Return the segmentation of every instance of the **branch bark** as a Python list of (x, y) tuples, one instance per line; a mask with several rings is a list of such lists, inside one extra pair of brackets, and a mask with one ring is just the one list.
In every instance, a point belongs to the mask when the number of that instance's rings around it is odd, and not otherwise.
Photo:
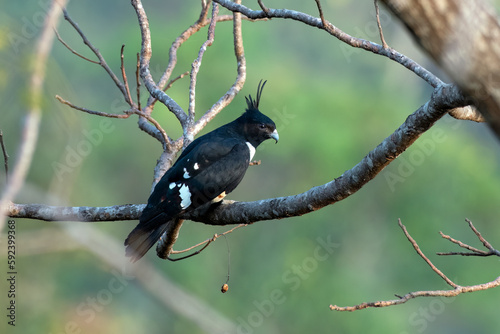
[(45, 80), (46, 64), (49, 52), (52, 47), (54, 38), (53, 28), (57, 25), (61, 14), (61, 7), (65, 6), (66, 0), (55, 1), (54, 0), (47, 14), (41, 34), (37, 42), (35, 51), (32, 57), (34, 66), (29, 86), (29, 108), (23, 127), (21, 144), (17, 154), (18, 158), (13, 168), (13, 172), (7, 183), (0, 199), (0, 233), (5, 225), (5, 217), (10, 202), (14, 199), (21, 188), (28, 172), (37, 142), (42, 111), (41, 106), (43, 85)]
[(474, 0), (457, 2), (453, 0), (421, 0), (417, 1), (399, 0), (383, 0), (389, 9), (403, 22), (420, 45), (446, 72), (453, 79), (466, 95), (470, 96), (479, 110), (483, 114), (498, 137), (500, 137), (500, 75), (500, 50), (498, 46), (500, 42), (500, 23), (492, 5), (482, 0)]
[[(500, 276), (489, 282), (475, 285), (465, 286), (458, 285), (451, 280), (434, 265), (420, 249), (416, 241), (411, 236), (404, 225), (398, 219), (398, 223), (405, 235), (416, 251), (419, 256), (430, 266), (433, 271), (437, 274), (449, 285), (454, 289), (447, 290), (426, 290), (407, 293), (405, 296), (395, 296), (399, 297), (398, 299), (372, 302), (367, 302), (352, 306), (341, 307), (336, 305), (330, 305), (330, 310), (341, 311), (355, 311), (368, 308), (393, 306), (405, 303), (410, 300), (419, 297), (454, 297), (463, 293), (486, 290), (500, 286)], [(497, 252), (481, 235), (467, 218), (470, 227), (483, 243), (485, 247), (491, 251), (493, 250)], [(449, 254), (438, 254), (439, 255), (451, 255)], [(490, 254), (494, 256), (499, 254)], [(450, 239), (445, 237), (445, 239), (451, 240)], [(461, 247), (467, 248), (462, 245)]]
[[(470, 101), (463, 96), (457, 86), (451, 85), (442, 85), (435, 89), (429, 101), (408, 117), (398, 129), (364, 157), (358, 164), (339, 177), (326, 184), (315, 187), (301, 194), (290, 196), (250, 202), (237, 202), (225, 200), (216, 205), (200, 207), (194, 211), (179, 218), (192, 220), (212, 225), (248, 224), (259, 221), (299, 216), (335, 203), (348, 197), (353, 194), (371, 180), (404, 151), (450, 109), (468, 105)], [(11, 217), (40, 219), (45, 220), (71, 220), (100, 221), (138, 219), (144, 205), (128, 205), (98, 208), (59, 208), (51, 207), (48, 211), (46, 206), (13, 204), (9, 213)], [(117, 215), (116, 219), (112, 219), (112, 214)]]

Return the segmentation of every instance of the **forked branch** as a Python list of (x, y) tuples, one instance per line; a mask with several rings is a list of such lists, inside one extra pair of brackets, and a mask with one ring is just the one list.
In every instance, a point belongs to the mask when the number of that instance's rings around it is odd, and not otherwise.
[[(330, 310), (341, 311), (353, 311), (375, 307), (384, 307), (402, 304), (407, 302), (408, 300), (420, 297), (454, 297), (462, 293), (479, 291), (493, 288), (500, 285), (500, 276), (494, 280), (486, 283), (468, 286), (462, 286), (455, 283), (451, 280), (433, 264), (421, 250), (417, 243), (408, 232), (406, 228), (399, 218), (398, 223), (403, 232), (418, 254), (431, 268), (439, 276), (449, 285), (454, 289), (447, 290), (431, 290), (411, 292), (401, 296), (396, 295), (399, 299), (371, 302), (367, 302), (352, 306), (347, 306), (343, 307), (335, 305), (330, 305)], [(468, 220), (469, 225), (487, 248), (493, 249), (491, 246), (480, 234), (473, 226), (471, 222)], [(467, 245), (461, 244), (459, 246), (469, 249)], [(442, 236), (455, 243), (458, 243), (448, 237)], [(449, 253), (439, 255), (450, 255)], [(499, 254), (490, 254), (494, 256)]]

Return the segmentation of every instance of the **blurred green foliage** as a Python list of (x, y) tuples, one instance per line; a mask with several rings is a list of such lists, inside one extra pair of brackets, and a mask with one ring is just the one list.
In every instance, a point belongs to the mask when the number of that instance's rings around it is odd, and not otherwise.
[[(383, 300), (421, 289), (447, 289), (443, 281), (418, 257), (396, 224), (399, 217), (424, 251), (455, 283), (467, 285), (489, 281), (498, 276), (498, 259), (487, 258), (436, 257), (434, 252), (458, 249), (439, 237), (438, 230), (474, 245), (481, 246), (464, 221), (467, 216), (493, 245), (500, 245), (500, 231), (497, 227), (500, 174), (499, 144), (484, 124), (460, 122), (446, 116), (370, 183), (344, 201), (302, 217), (257, 223), (228, 235), (231, 252), (230, 291), (223, 295), (218, 291), (227, 273), (227, 248), (222, 238), (194, 258), (176, 263), (161, 261), (152, 251), (146, 256), (162, 274), (239, 326), (240, 333), (471, 333), (492, 333), (498, 330), (499, 289), (465, 295), (450, 300), (421, 298), (401, 306), (348, 313), (330, 312), (329, 304), (352, 305), (366, 301)], [(275, 20), (243, 23), (243, 31), (248, 77), (242, 93), (203, 131), (209, 131), (237, 117), (245, 108), (243, 95), (254, 94), (259, 79), (268, 79), (261, 103), (262, 111), (275, 120), (280, 134), (280, 144), (263, 143), (256, 156), (263, 164), (250, 168), (243, 182), (229, 198), (239, 200), (252, 200), (300, 193), (341, 175), (397, 128), (407, 116), (428, 100), (431, 90), (427, 84), (399, 64), (364, 51), (350, 49), (325, 32), (288, 20)], [(88, 133), (103, 126), (103, 119), (70, 109), (53, 99), (57, 94), (81, 107), (119, 114), (124, 104), (115, 86), (102, 69), (75, 56), (56, 41), (48, 64), (41, 132), (28, 180), (17, 202), (80, 206), (103, 206), (127, 203), (145, 203), (149, 194), (153, 169), (162, 149), (157, 141), (137, 129), (136, 116), (126, 120), (110, 120), (107, 129), (90, 147), (90, 152), (68, 172), (58, 173), (53, 163), (65, 163), (72, 151), (89, 142)], [(0, 324), (1, 333), (184, 333), (204, 333), (195, 323), (161, 304), (137, 284), (131, 283), (91, 319), (75, 312), (81, 304), (107, 286), (112, 275), (110, 267), (84, 248), (55, 252), (40, 249), (22, 254), (39, 232), (60, 224), (18, 219), (18, 315), (16, 328), (8, 327), (4, 316)], [(30, 59), (39, 29), (36, 19), (43, 12), (44, 2), (1, 1), (0, 22), (0, 124), (12, 163), (15, 159), (27, 102), (27, 83), (30, 72)], [(91, 1), (69, 3), (68, 11), (118, 74), (120, 45), (125, 44), (125, 60), (129, 81), (134, 83), (135, 58), (140, 46), (140, 35), (132, 6), (118, 2)], [(199, 76), (196, 107), (199, 116), (222, 96), (235, 77), (231, 22), (217, 23), (215, 42), (205, 54)], [(199, 1), (144, 1), (153, 36), (152, 74), (157, 80), (166, 65), (171, 42), (198, 17)], [(371, 2), (323, 1), (325, 16), (338, 27), (358, 37), (379, 41)], [(446, 79), (433, 63), (421, 54), (400, 24), (383, 10), (383, 26), (388, 44)], [(189, 246), (226, 229), (185, 222), (176, 249)], [(189, 70), (206, 35), (206, 27), (181, 47), (174, 76)], [(93, 227), (121, 244), (136, 222), (92, 223)], [(154, 116), (173, 138), (182, 134), (176, 118), (158, 104)], [(93, 56), (67, 22), (60, 22), (58, 30), (67, 43), (86, 56)], [(315, 1), (268, 1), (267, 7), (296, 9), (316, 15)], [(189, 78), (176, 82), (168, 94), (186, 109)], [(315, 257), (320, 240), (329, 240), (337, 246), (323, 257)], [(79, 326), (71, 330), (64, 327), (72, 320)], [(246, 1), (247, 5), (257, 9), (257, 2)], [(392, 182), (391, 175), (400, 175), (399, 182)], [(13, 42), (12, 36), (22, 37), (21, 42)]]

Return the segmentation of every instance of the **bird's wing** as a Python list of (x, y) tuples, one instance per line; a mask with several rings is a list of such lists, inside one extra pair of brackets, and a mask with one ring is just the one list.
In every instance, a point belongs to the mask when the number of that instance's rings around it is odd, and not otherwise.
[(166, 223), (178, 214), (193, 209), (211, 201), (222, 195), (222, 197), (231, 192), (241, 181), (249, 165), (250, 159), (250, 150), (245, 142), (231, 140), (224, 140), (220, 142), (208, 141), (197, 144), (190, 152), (179, 159), (158, 183), (149, 199), (148, 204), (141, 215), (139, 224), (129, 235), (125, 242), (128, 255), (134, 254), (135, 260), (143, 256), (161, 236), (166, 227)]

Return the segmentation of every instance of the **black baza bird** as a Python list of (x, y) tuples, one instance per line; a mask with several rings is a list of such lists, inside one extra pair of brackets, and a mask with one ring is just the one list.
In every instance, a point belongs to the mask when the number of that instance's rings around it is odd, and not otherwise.
[(188, 145), (171, 168), (165, 173), (154, 189), (148, 200), (147, 205), (140, 216), (139, 223), (125, 240), (126, 254), (134, 262), (142, 258), (149, 249), (157, 242), (168, 227), (168, 222), (177, 216), (190, 211), (206, 203), (220, 201), (240, 183), (255, 153), (255, 149), (264, 141), (271, 138), (278, 142), (279, 138), (275, 123), (258, 109), (261, 96), (266, 80), (261, 86), (262, 80), (258, 86), (256, 100), (252, 99), (251, 95), (245, 97), (247, 104), (247, 109), (240, 117), (198, 138)]

